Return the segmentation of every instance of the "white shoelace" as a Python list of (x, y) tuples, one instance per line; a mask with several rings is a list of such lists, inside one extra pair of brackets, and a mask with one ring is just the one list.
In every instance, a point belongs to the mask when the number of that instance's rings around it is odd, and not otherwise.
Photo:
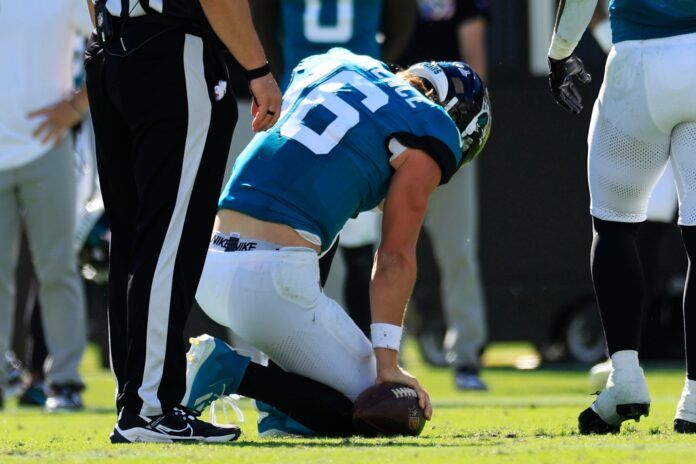
[[(229, 420), (229, 415), (228, 411), (231, 409), (235, 414), (237, 419), (237, 423), (241, 423), (244, 422), (244, 414), (237, 404), (237, 403), (242, 397), (239, 395), (234, 394), (226, 395), (223, 394), (215, 401), (211, 404), (210, 411), (211, 424), (218, 426), (233, 425), (234, 423)], [(217, 418), (218, 412), (218, 403), (219, 403), (224, 422), (218, 422)]]

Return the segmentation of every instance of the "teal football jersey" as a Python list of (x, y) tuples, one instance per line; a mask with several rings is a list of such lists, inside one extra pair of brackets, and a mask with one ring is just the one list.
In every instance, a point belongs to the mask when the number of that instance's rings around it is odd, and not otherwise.
[(696, 0), (611, 0), (609, 9), (613, 40), (614, 44), (628, 40), (643, 40), (667, 37), (696, 32)]
[(382, 0), (281, 0), (282, 11), (284, 75), (282, 81), (284, 89), (288, 83), (291, 71), (302, 59), (312, 55), (324, 53), (333, 47), (342, 47), (350, 50), (354, 53), (368, 55), (374, 58), (381, 58), (381, 50), (376, 38), (381, 24), (382, 8)]
[(284, 96), (281, 118), (271, 130), (257, 135), (236, 161), (231, 176), (219, 203), (220, 208), (238, 211), (261, 220), (288, 225), (327, 249), (348, 219), (378, 206), (386, 195), (393, 172), (390, 162), (391, 156), (396, 156), (406, 147), (420, 148), (434, 158), (442, 170), (442, 183), (446, 183), (460, 165), (462, 156), (459, 131), (444, 109), (427, 98), (401, 78), (392, 73), (384, 63), (363, 55), (356, 55), (344, 49), (333, 49), (327, 53), (307, 58), (294, 70), (290, 85)]

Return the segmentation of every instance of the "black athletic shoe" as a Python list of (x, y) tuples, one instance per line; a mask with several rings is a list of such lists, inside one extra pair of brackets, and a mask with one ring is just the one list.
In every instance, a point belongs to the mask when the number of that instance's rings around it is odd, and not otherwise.
[[(620, 425), (614, 425), (606, 423), (593, 408), (589, 407), (578, 416), (579, 430), (581, 434), (614, 434), (620, 432)], [(622, 421), (632, 420), (639, 422), (642, 416), (649, 416), (650, 404), (639, 403), (625, 404), (615, 406), (618, 415)]]
[(587, 407), (578, 417), (579, 430), (581, 434), (616, 434), (620, 432), (620, 425), (613, 425), (606, 423), (591, 407)]
[(182, 407), (178, 407), (165, 414), (152, 417), (143, 416), (122, 410), (119, 416), (118, 421), (110, 437), (111, 443), (123, 443), (146, 442), (161, 443), (184, 442), (198, 442), (213, 443), (230, 442), (236, 440), (241, 434), (240, 428), (236, 426), (218, 426), (199, 420), (195, 412)]
[(678, 433), (685, 434), (692, 434), (696, 433), (696, 423), (690, 422), (683, 419), (674, 419), (674, 431)]
[(72, 384), (64, 384), (62, 385), (50, 385), (49, 390), (44, 407), (47, 412), (70, 412), (79, 411), (84, 408), (81, 398), (80, 392), (84, 389), (84, 385)]

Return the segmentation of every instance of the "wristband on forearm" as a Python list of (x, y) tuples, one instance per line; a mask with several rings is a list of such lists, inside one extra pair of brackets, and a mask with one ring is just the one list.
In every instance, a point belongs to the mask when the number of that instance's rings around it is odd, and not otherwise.
[(556, 34), (554, 34), (551, 42), (549, 50), (548, 55), (551, 59), (557, 60), (561, 60), (566, 58), (570, 56), (574, 51), (578, 43), (569, 41), (560, 37)]
[(372, 323), (370, 327), (371, 329), (371, 336), (373, 348), (384, 348), (399, 351), (403, 330), (401, 326), (385, 323)]
[(271, 69), (268, 63), (265, 63), (263, 66), (249, 70), (245, 70), (245, 74), (247, 81), (251, 81), (258, 78), (263, 77), (271, 73)]

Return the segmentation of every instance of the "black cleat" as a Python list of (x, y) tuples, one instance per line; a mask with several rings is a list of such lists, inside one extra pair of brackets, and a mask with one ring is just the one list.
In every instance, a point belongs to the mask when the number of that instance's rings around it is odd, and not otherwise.
[(582, 435), (592, 434), (615, 434), (620, 432), (620, 425), (613, 425), (606, 423), (590, 406), (580, 414), (578, 418), (579, 430)]
[[(590, 407), (583, 411), (578, 418), (579, 424), (579, 430), (581, 434), (599, 434), (620, 433), (620, 425), (612, 425), (607, 423)], [(616, 405), (616, 412), (623, 422), (632, 419), (639, 423), (641, 416), (649, 416), (650, 403), (633, 403), (631, 404)]]
[(115, 428), (110, 436), (111, 443), (117, 444), (122, 443), (147, 442), (160, 443), (187, 442), (196, 442), (215, 443), (230, 442), (236, 440), (241, 434), (240, 428), (235, 426), (218, 426), (199, 420), (196, 413), (183, 407), (178, 407), (165, 414), (151, 417), (142, 416), (122, 410)]
[(685, 434), (692, 434), (696, 433), (696, 423), (690, 422), (683, 419), (674, 419), (674, 431), (678, 433)]
[(632, 419), (639, 423), (641, 416), (649, 416), (650, 404), (648, 403), (634, 403), (632, 404), (621, 404), (616, 406), (616, 411), (619, 416), (624, 420), (630, 420)]

